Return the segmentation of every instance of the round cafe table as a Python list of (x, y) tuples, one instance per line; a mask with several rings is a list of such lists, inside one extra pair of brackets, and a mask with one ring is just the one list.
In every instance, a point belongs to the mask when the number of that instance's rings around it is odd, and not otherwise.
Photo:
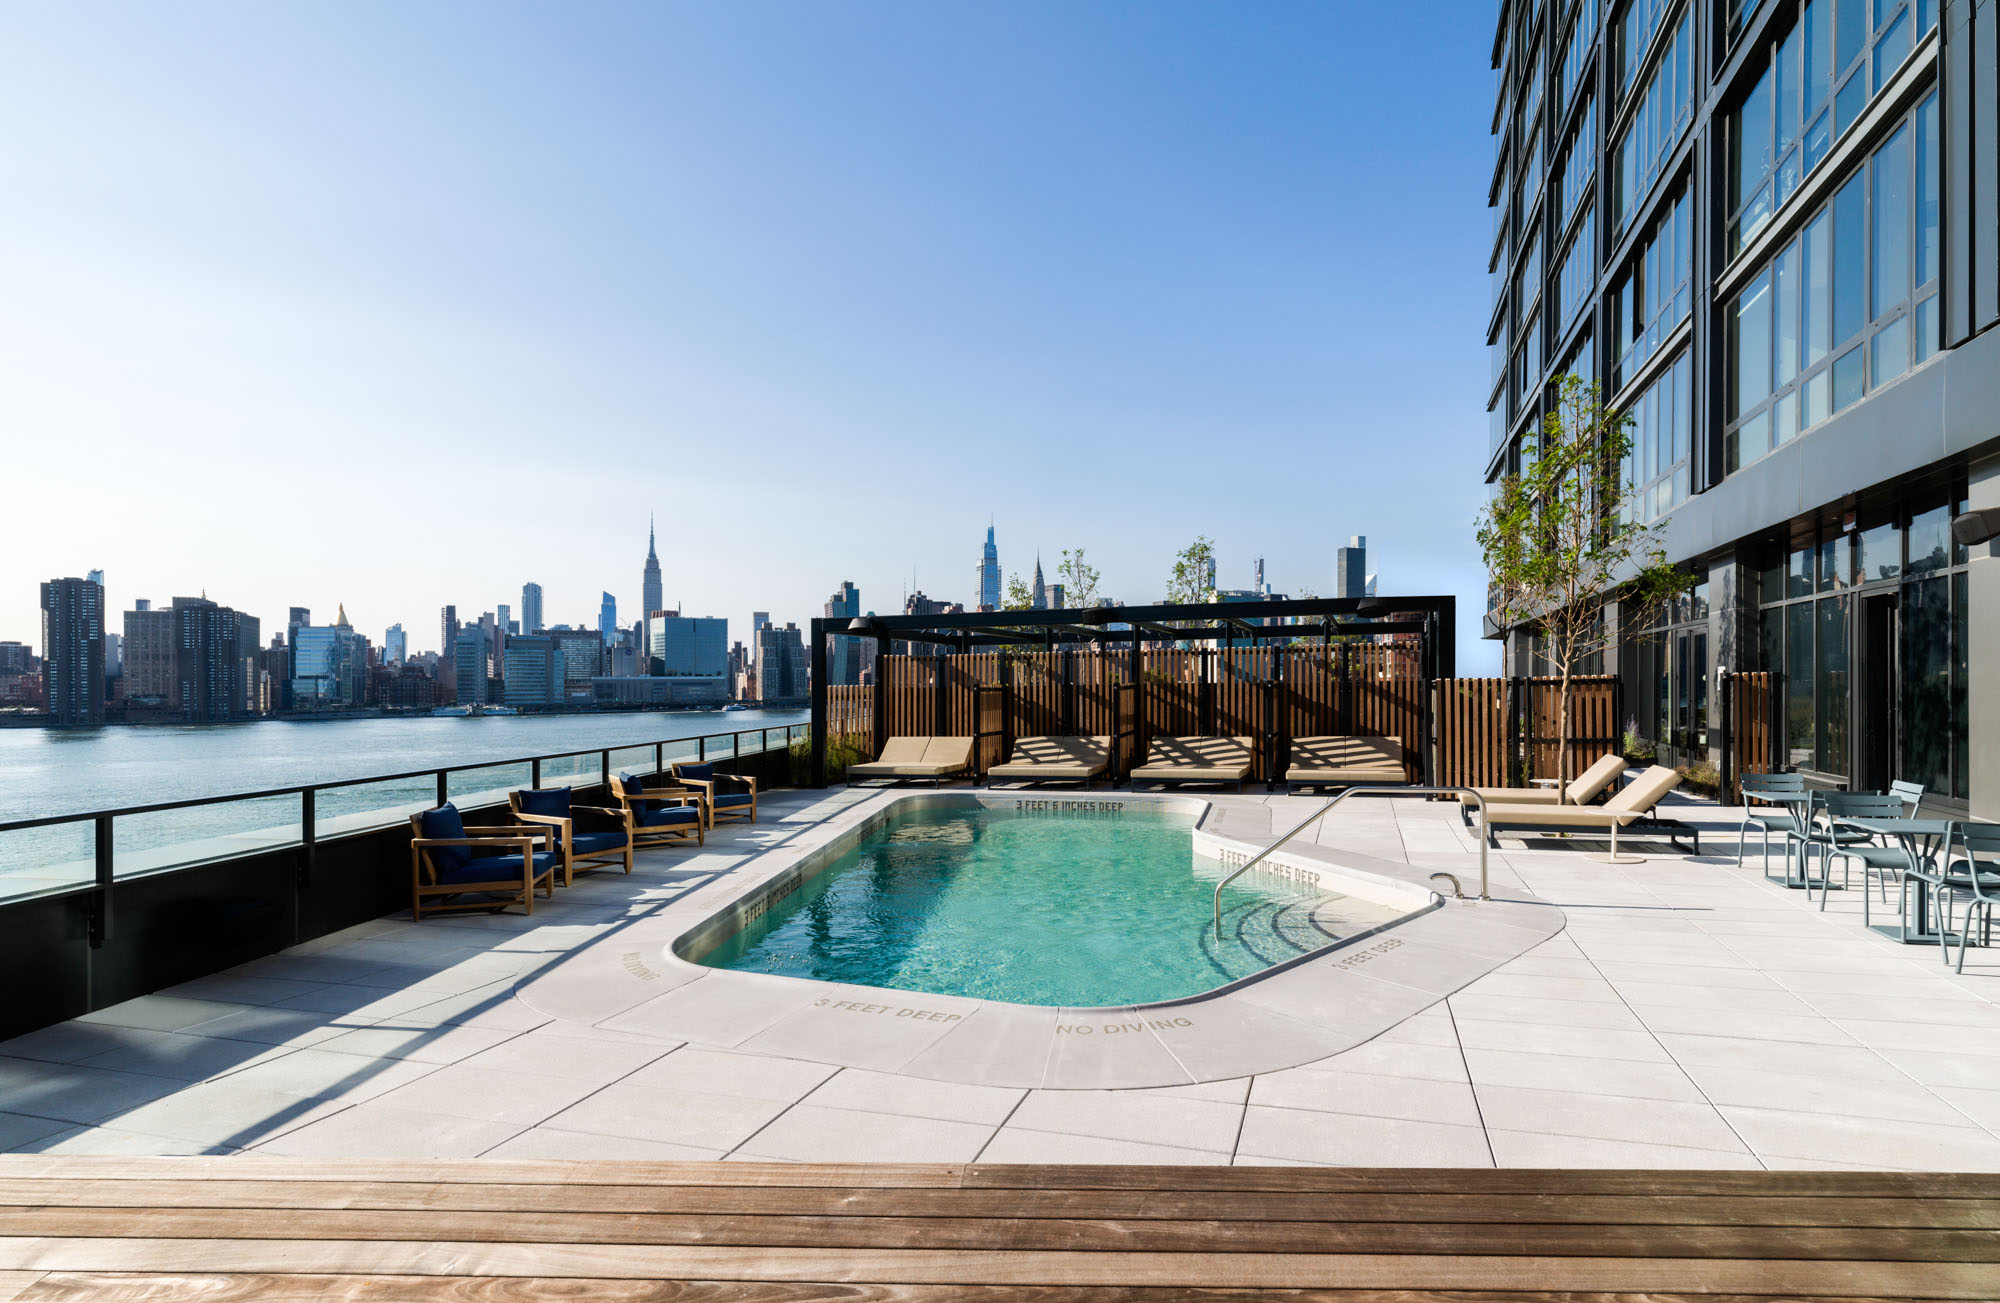
[(1895, 925), (1872, 925), (1872, 930), (1906, 944), (1938, 945), (1954, 939), (1948, 934), (1930, 926), (1930, 884), (1918, 871), (1935, 872), (1938, 853), (1952, 825), (1952, 821), (1934, 819), (1906, 818), (1871, 819), (1856, 818), (1838, 821), (1839, 826), (1897, 839), (1910, 859), (1916, 897), (1914, 909), (1916, 923), (1914, 931), (1910, 930), (1908, 914), (1899, 907), (1899, 922)]

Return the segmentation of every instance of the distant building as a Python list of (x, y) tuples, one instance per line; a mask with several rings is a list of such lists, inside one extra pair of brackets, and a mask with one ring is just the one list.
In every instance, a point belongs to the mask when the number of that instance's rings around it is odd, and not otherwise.
[(68, 725), (94, 725), (103, 723), (105, 678), (103, 586), (99, 582), (71, 577), (52, 580), (41, 584), (43, 651), (43, 680), (45, 707), (53, 723)]
[(459, 705), (485, 704), (487, 700), (487, 641), (483, 632), (474, 627), (462, 629), (454, 642), (452, 664), (453, 700)]
[(455, 606), (447, 605), (441, 608), (440, 641), (440, 655), (448, 659), (452, 654), (460, 628)]
[[(860, 682), (860, 667), (864, 660), (872, 660), (872, 639), (830, 635), (827, 656), (828, 684), (833, 685), (852, 685)], [(844, 581), (826, 604), (824, 610), (826, 618), (855, 619), (861, 614), (858, 589), (851, 581)]]
[(561, 704), (565, 697), (563, 652), (553, 636), (508, 635), (505, 644), (503, 678), (503, 701), (509, 706)]
[(606, 663), (610, 653), (597, 632), (590, 629), (572, 629), (566, 627), (544, 632), (540, 635), (552, 639), (563, 657), (563, 697), (568, 698), (588, 698), (592, 695), (591, 680), (606, 672)]
[(346, 708), (362, 705), (366, 696), (368, 647), (366, 639), (354, 633), (341, 607), (335, 623), (328, 626), (305, 625), (294, 630), (290, 684), (291, 708), (298, 710)]
[(1037, 556), (1031, 589), (1031, 610), (1048, 610), (1047, 593), (1040, 561)]
[(284, 635), (274, 633), (271, 643), (261, 653), (261, 678), (265, 685), (266, 699), (264, 707), (266, 712), (289, 710), (292, 706), (290, 675), (291, 651)]
[(0, 641), (0, 674), (26, 674), (33, 671), (35, 658), (32, 648), (17, 641)]
[(37, 659), (30, 646), (14, 641), (0, 642), (0, 705), (19, 707), (41, 704), (42, 688)]
[(138, 599), (133, 610), (125, 612), (122, 618), (125, 670), (119, 691), (124, 700), (143, 704), (164, 704), (175, 694), (175, 623), (171, 609), (153, 610), (148, 599)]
[(614, 596), (608, 592), (602, 592), (598, 630), (603, 641), (608, 645), (616, 641), (620, 633)]
[(724, 704), (728, 698), (728, 684), (721, 678), (672, 678), (661, 676), (599, 676), (592, 683), (594, 699), (599, 706), (710, 706)]
[(499, 604), (496, 608), (496, 624), (503, 636), (507, 634), (517, 634), (522, 632), (519, 626), (512, 618), (510, 605), (506, 604)]
[[(661, 567), (656, 552), (653, 526), (649, 519), (648, 552), (642, 575), (641, 620), (650, 620), (652, 612), (662, 609), (664, 605)], [(642, 648), (650, 649), (652, 642), (651, 630), (649, 625), (642, 634), (640, 644)]]
[(808, 659), (801, 632), (795, 624), (788, 623), (781, 629), (768, 624), (756, 632), (756, 657), (757, 699), (767, 705), (794, 703), (805, 700), (809, 694)]
[(1058, 583), (1048, 586), (1049, 602), (1049, 609), (1065, 609), (1065, 586)]
[(678, 680), (697, 681), (703, 685), (701, 700), (725, 701), (731, 696), (728, 676), (727, 619), (711, 617), (685, 617), (669, 610), (653, 613), (651, 624), (653, 642), (651, 652), (653, 676)]
[(524, 584), (522, 590), (520, 626), (524, 633), (540, 633), (543, 629), (542, 587), (537, 583), (529, 582)]
[(748, 693), (739, 693), (739, 696), (746, 696), (752, 698), (756, 697), (756, 659), (759, 645), (757, 637), (758, 631), (770, 626), (771, 622), (769, 612), (753, 611), (751, 618), (748, 671), (751, 685)]
[(1001, 577), (993, 524), (989, 524), (980, 560), (976, 568), (976, 605), (979, 612), (999, 611), (1001, 600)]
[(399, 622), (391, 625), (385, 632), (382, 654), (384, 664), (398, 664), (407, 660), (407, 634)]
[(1349, 546), (1335, 549), (1335, 598), (1360, 598), (1367, 595), (1368, 584), (1366, 536), (1351, 536)]
[(122, 675), (123, 641), (121, 634), (107, 631), (105, 636), (106, 652), (106, 674), (108, 679), (118, 680)]
[(166, 613), (172, 622), (174, 650), (173, 689), (167, 706), (176, 717), (189, 722), (223, 722), (250, 717), (254, 703), (262, 698), (254, 682), (258, 671), (258, 621), (205, 598), (175, 597)]

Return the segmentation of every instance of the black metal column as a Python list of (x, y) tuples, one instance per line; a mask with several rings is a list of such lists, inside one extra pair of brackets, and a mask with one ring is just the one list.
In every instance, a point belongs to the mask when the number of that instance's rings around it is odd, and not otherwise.
[(811, 731), (810, 750), (811, 782), (816, 789), (828, 786), (827, 760), (828, 698), (825, 619), (817, 618), (810, 621), (811, 648), (809, 662), (809, 672), (811, 683)]

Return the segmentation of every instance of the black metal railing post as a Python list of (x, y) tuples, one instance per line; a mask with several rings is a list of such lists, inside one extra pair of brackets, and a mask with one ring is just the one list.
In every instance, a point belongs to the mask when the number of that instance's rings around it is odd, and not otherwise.
[(539, 789), (541, 785), (542, 773), (542, 759), (538, 757), (531, 761), (531, 779), (530, 788)]
[(301, 791), (301, 852), (295, 884), (302, 890), (309, 885), (316, 862), (316, 789), (306, 788)]
[(441, 807), (448, 802), (448, 770), (437, 770), (435, 790), (437, 805)]
[(111, 816), (101, 815), (94, 819), (94, 866), (95, 888), (89, 922), (89, 943), (92, 949), (100, 948), (110, 936), (112, 929), (112, 897), (115, 874), (114, 855), (113, 820)]
[(601, 772), (600, 783), (608, 789), (611, 781), (610, 749), (605, 749), (600, 752), (600, 762)]

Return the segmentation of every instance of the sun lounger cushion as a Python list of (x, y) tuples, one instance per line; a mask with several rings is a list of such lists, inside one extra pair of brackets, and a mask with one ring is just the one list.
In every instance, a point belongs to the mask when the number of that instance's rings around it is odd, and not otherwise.
[(1395, 737), (1356, 736), (1352, 737), (1316, 737), (1295, 739), (1292, 744), (1291, 760), (1285, 779), (1292, 783), (1402, 783), (1407, 781), (1400, 739)]
[(515, 793), (519, 813), (561, 818), (570, 818), (572, 789), (566, 786), (559, 788), (524, 790)]
[(964, 769), (969, 765), (972, 739), (956, 737), (898, 737), (888, 739), (878, 760), (849, 766), (848, 776), (862, 778), (937, 778)]
[(1516, 788), (1506, 787), (1473, 789), (1484, 804), (1537, 805), (1571, 804), (1584, 805), (1593, 801), (1625, 771), (1626, 765), (1622, 757), (1614, 753), (1602, 757), (1570, 783), (1566, 789), (1551, 786), (1540, 788)]
[(1614, 822), (1623, 827), (1646, 815), (1662, 798), (1680, 784), (1680, 775), (1670, 768), (1654, 765), (1602, 806), (1557, 806), (1514, 804), (1490, 806), (1485, 809), (1485, 821), (1490, 826), (1578, 827), (1608, 829)]
[(1175, 737), (1153, 739), (1149, 745), (1146, 763), (1133, 771), (1131, 777), (1141, 781), (1203, 781), (1236, 782), (1247, 776), (1252, 768), (1254, 752), (1253, 740), (1245, 737)]
[(1109, 765), (1109, 738), (1104, 736), (1085, 737), (1034, 737), (1019, 739), (1008, 763), (989, 770), (989, 776), (1012, 779), (1084, 779), (1103, 772)]
[(933, 737), (928, 740), (924, 750), (922, 763), (928, 766), (941, 767), (947, 772), (964, 768), (970, 764), (973, 739), (969, 737)]

